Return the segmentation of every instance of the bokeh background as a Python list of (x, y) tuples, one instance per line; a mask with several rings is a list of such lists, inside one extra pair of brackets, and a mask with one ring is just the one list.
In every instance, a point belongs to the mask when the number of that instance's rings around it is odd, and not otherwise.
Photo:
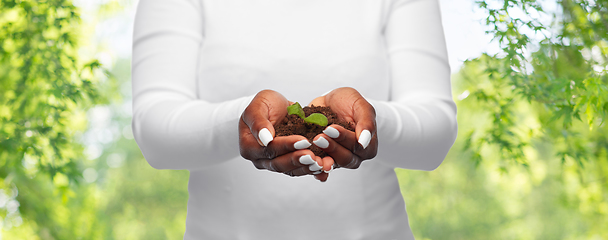
[[(417, 239), (608, 239), (608, 133), (605, 121), (608, 116), (608, 1), (604, 0), (440, 0), (452, 71), (453, 96), (458, 106), (459, 136), (445, 161), (437, 170), (430, 172), (395, 169), (408, 210), (412, 229)], [(154, 170), (146, 162), (134, 141), (130, 126), (131, 112), (130, 57), (132, 27), (137, 0), (0, 0), (0, 239), (181, 239), (185, 230), (188, 170)]]

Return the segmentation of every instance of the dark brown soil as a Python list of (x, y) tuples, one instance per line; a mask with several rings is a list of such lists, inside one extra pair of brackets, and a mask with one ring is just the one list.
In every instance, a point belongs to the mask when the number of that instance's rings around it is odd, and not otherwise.
[[(316, 124), (311, 124), (306, 122), (296, 115), (287, 115), (281, 122), (274, 126), (276, 134), (276, 136), (301, 135), (305, 137), (312, 143), (314, 137), (323, 132), (326, 127), (323, 127)], [(351, 131), (354, 131), (354, 127), (350, 126), (355, 124), (338, 119), (337, 115), (328, 107), (313, 106), (311, 107), (307, 106), (303, 108), (306, 117), (313, 113), (320, 113), (324, 115), (328, 118), (328, 126), (332, 124), (337, 124)], [(327, 156), (327, 154), (313, 144), (310, 148), (316, 156), (323, 157)]]

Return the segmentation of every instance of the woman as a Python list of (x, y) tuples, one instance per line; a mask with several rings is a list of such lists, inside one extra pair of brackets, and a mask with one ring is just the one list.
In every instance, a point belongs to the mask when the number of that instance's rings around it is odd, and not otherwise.
[[(188, 212), (185, 239), (413, 239), (394, 167), (431, 171), (440, 165), (457, 136), (456, 107), (451, 97), (450, 72), (437, 0), (144, 0), (139, 3), (135, 24), (133, 57), (134, 135), (149, 165), (159, 169), (186, 169), (190, 170)], [(300, 136), (275, 137), (272, 125), (281, 117), (290, 101), (330, 106), (343, 118), (355, 122), (355, 133), (332, 124), (310, 144)], [(328, 153), (329, 157), (321, 159), (305, 148), (314, 143)]]

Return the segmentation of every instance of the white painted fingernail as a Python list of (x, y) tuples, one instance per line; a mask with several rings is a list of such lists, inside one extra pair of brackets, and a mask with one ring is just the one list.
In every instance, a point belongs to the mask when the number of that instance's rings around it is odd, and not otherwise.
[(315, 163), (309, 166), (309, 170), (315, 172), (313, 171), (318, 171), (322, 169), (323, 167), (319, 165), (317, 165), (319, 164), (315, 162)]
[(312, 174), (317, 175), (321, 173), (323, 171), (317, 171)]
[(316, 163), (316, 161), (314, 161), (310, 155), (304, 155), (300, 157), (299, 160), (300, 163), (306, 165), (310, 165)]
[(340, 134), (338, 130), (332, 127), (329, 127), (329, 126), (322, 132), (332, 138), (338, 138)]
[(312, 142), (317, 146), (321, 148), (327, 148), (329, 146), (329, 142), (323, 137), (318, 137), (320, 138), (315, 141)]
[(260, 140), (264, 146), (268, 146), (268, 145), (273, 139), (272, 135), (268, 129), (266, 128), (264, 128), (260, 130), (258, 136)]
[(360, 135), (358, 141), (364, 149), (367, 147), (371, 140), (371, 133), (367, 130), (363, 130)]
[(331, 173), (329, 172), (333, 171), (333, 165), (332, 165), (329, 171), (323, 171), (326, 173)]
[(305, 149), (311, 146), (310, 142), (307, 140), (303, 140), (299, 141), (294, 144), (294, 148), (299, 150), (301, 149)]

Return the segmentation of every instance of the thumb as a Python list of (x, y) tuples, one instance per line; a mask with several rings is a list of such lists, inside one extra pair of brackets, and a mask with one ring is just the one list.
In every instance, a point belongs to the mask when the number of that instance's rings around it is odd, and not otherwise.
[(269, 121), (268, 110), (265, 104), (257, 104), (252, 102), (245, 110), (242, 115), (242, 119), (244, 123), (248, 126), (250, 131), (255, 138), (261, 146), (267, 146), (273, 140), (275, 135), (275, 131), (273, 126), (271, 122)]
[(356, 125), (355, 128), (356, 137), (360, 145), (365, 149), (369, 144), (373, 136), (376, 135), (376, 114), (375, 110), (371, 104), (362, 97), (359, 101), (356, 101), (353, 107), (354, 112), (353, 119)]

